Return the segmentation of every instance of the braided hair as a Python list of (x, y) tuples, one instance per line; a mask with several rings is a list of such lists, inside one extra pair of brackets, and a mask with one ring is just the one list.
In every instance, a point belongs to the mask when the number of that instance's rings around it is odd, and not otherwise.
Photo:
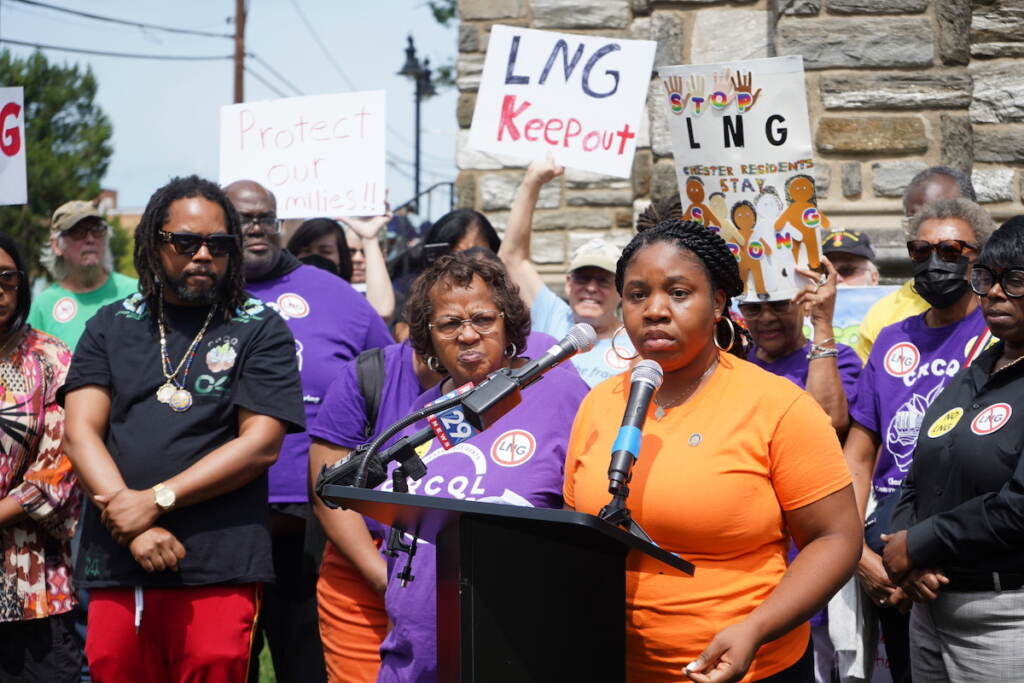
[(726, 294), (726, 300), (721, 319), (715, 328), (716, 343), (737, 356), (745, 359), (752, 343), (749, 333), (731, 319), (729, 311), (731, 297), (742, 295), (744, 286), (739, 274), (738, 264), (722, 238), (701, 224), (693, 221), (668, 218), (649, 228), (641, 229), (624, 249), (616, 265), (615, 285), (620, 297), (623, 292), (625, 270), (641, 249), (657, 243), (666, 243), (691, 252), (696, 258), (707, 275), (713, 292), (720, 289)]
[[(233, 206), (221, 188), (214, 183), (195, 175), (185, 177), (175, 177), (152, 195), (135, 230), (134, 265), (139, 277), (138, 285), (140, 293), (145, 297), (152, 310), (156, 307), (160, 291), (159, 278), (162, 268), (159, 252), (162, 243), (158, 235), (167, 220), (170, 206), (176, 200), (201, 197), (221, 207), (225, 216), (227, 234), (241, 238), (240, 220)], [(244, 290), (244, 273), (241, 249), (228, 253), (228, 268), (220, 290), (217, 303), (222, 306), (225, 319), (230, 319), (248, 298)]]

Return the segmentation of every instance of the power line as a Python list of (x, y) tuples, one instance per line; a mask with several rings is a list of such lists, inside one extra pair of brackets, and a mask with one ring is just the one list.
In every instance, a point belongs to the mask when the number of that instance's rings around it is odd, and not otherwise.
[(269, 71), (274, 76), (297, 94), (301, 96), (306, 94), (285, 77), (260, 56), (254, 53), (247, 53), (247, 55), (257, 61)]
[(291, 0), (292, 4), (295, 8), (297, 13), (312, 37), (324, 53), (341, 78), (348, 86), (352, 90), (359, 90), (352, 81), (341, 68), (319, 36), (311, 22), (309, 21), (296, 0)]
[(233, 59), (233, 55), (201, 56), (184, 56), (113, 52), (78, 48), (73, 48), (1, 38), (0, 42), (9, 44), (42, 49), (94, 55), (103, 56), (127, 58), (178, 61), (198, 61), (229, 60)]
[(255, 79), (279, 97), (286, 97), (287, 95), (250, 67), (245, 65), (244, 70)]
[(84, 17), (89, 19), (139, 28), (155, 30), (173, 33), (218, 38), (234, 38), (232, 34), (227, 34), (178, 28), (133, 21), (98, 15), (82, 11), (50, 4), (36, 0), (13, 0), (16, 2)]

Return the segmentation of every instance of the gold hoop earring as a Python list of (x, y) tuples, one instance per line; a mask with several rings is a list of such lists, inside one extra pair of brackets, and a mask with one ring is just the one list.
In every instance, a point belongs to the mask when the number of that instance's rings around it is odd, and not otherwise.
[(635, 352), (632, 356), (626, 356), (619, 352), (616, 342), (619, 333), (625, 330), (624, 326), (620, 326), (615, 332), (611, 340), (611, 348), (613, 353), (622, 360), (627, 361), (631, 361), (639, 357), (639, 352)]
[(428, 356), (425, 361), (428, 368), (435, 373), (442, 374), (443, 368), (440, 363), (439, 359), (435, 356)]
[(723, 347), (719, 344), (717, 330), (717, 324), (713, 335), (713, 339), (716, 347), (720, 350), (727, 353), (732, 349), (735, 343), (736, 334), (734, 324), (730, 318), (722, 318), (719, 322), (727, 322), (730, 333), (730, 341), (727, 347)]

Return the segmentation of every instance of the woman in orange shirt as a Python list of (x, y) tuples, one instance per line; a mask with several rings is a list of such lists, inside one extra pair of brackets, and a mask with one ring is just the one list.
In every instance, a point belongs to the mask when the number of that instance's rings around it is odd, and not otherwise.
[[(632, 556), (627, 577), (627, 663), (630, 680), (643, 682), (691, 680), (706, 683), (733, 681), (813, 681), (806, 622), (851, 575), (859, 553), (861, 534), (849, 475), (831, 422), (811, 396), (791, 383), (726, 352), (744, 354), (738, 329), (727, 316), (729, 298), (743, 290), (736, 263), (722, 239), (697, 223), (670, 219), (637, 234), (617, 263), (616, 285), (623, 298), (624, 327), (641, 356), (660, 363), (665, 379), (648, 413), (641, 450), (633, 469), (629, 504), (634, 518), (659, 545), (692, 561), (697, 569), (692, 577), (664, 574), (654, 561)], [(630, 378), (624, 373), (597, 385), (585, 399), (575, 420), (566, 463), (565, 504), (595, 515), (609, 500), (607, 467), (618, 428), (606, 416), (624, 413)], [(790, 536), (802, 550), (790, 567), (785, 561)]]

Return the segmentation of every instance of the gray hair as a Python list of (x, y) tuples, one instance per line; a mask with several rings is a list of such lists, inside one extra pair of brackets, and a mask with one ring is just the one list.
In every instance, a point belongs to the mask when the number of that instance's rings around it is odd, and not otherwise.
[(993, 220), (986, 210), (973, 201), (962, 198), (936, 200), (925, 204), (918, 213), (907, 221), (906, 230), (908, 239), (916, 239), (921, 226), (926, 221), (936, 219), (945, 219), (954, 218), (962, 220), (969, 224), (975, 235), (979, 248), (983, 245), (996, 227)]
[(971, 178), (966, 174), (958, 169), (947, 166), (934, 166), (925, 169), (916, 174), (907, 185), (904, 191), (902, 201), (905, 213), (908, 209), (908, 197), (920, 185), (936, 176), (944, 176), (954, 181), (958, 186), (961, 196), (972, 201), (977, 201), (975, 190)]
[[(52, 281), (58, 283), (68, 277), (68, 267), (63, 257), (56, 254), (48, 236), (43, 245), (40, 257), (40, 263), (48, 272)], [(108, 232), (106, 239), (106, 248), (102, 264), (103, 269), (108, 273), (114, 272), (114, 257), (112, 251)], [(59, 241), (65, 239), (59, 234), (54, 239)]]

